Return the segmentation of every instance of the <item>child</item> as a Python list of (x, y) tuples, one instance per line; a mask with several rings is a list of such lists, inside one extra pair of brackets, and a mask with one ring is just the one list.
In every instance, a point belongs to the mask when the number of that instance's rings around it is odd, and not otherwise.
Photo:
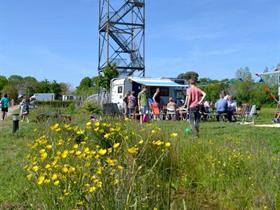
[(22, 123), (26, 118), (27, 123), (29, 123), (28, 115), (29, 113), (29, 104), (26, 99), (23, 99), (23, 100), (20, 105), (21, 109), (21, 113), (22, 121), (21, 119)]

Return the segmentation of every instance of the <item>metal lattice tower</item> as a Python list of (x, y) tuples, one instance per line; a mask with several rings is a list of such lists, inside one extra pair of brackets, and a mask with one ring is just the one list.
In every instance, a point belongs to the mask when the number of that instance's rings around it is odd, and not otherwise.
[(99, 0), (99, 51), (98, 70), (99, 74), (103, 71), (104, 67), (110, 64), (115, 64), (121, 76), (128, 76), (138, 74), (138, 76), (145, 76), (145, 39), (144, 35), (145, 29), (145, 0)]

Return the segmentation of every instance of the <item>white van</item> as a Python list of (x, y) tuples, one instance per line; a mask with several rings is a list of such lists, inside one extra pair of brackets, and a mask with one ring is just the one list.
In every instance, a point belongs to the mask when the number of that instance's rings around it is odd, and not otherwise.
[(173, 97), (176, 103), (179, 103), (180, 101), (185, 99), (186, 89), (189, 85), (186, 85), (186, 81), (181, 79), (165, 78), (154, 78), (132, 77), (127, 77), (123, 78), (117, 78), (112, 80), (111, 82), (110, 99), (111, 103), (116, 103), (121, 110), (123, 107), (123, 99), (125, 95), (128, 91), (134, 91), (136, 97), (141, 90), (141, 86), (147, 86), (147, 93), (149, 98), (152, 98), (156, 90), (156, 88), (160, 88), (159, 101), (160, 107), (167, 104), (169, 97)]

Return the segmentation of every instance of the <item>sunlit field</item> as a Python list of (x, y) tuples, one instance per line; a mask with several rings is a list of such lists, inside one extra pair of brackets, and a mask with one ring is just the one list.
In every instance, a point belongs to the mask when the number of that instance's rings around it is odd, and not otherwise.
[[(201, 127), (201, 134), (199, 138), (195, 138), (184, 130), (190, 126), (185, 122), (164, 121), (147, 123), (141, 127), (138, 122), (122, 119), (104, 119), (98, 122), (90, 122), (88, 114), (75, 114), (71, 123), (65, 123), (53, 120), (40, 123), (34, 121), (36, 116), (45, 109), (32, 110), (31, 117), (31, 123), (21, 123), (19, 132), (14, 135), (11, 132), (11, 119), (0, 125), (0, 164), (1, 168), (0, 175), (1, 182), (0, 189), (0, 207), (6, 209), (147, 209), (280, 209), (280, 155), (279, 128), (258, 128), (251, 125), (242, 125), (238, 123), (212, 122), (202, 122)], [(262, 109), (255, 123), (270, 123), (273, 115), (273, 109)]]

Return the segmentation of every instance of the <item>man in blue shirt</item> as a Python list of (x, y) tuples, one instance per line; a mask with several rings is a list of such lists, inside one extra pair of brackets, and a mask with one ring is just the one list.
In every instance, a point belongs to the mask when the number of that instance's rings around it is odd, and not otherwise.
[(216, 102), (215, 106), (216, 110), (216, 117), (217, 121), (220, 121), (220, 118), (221, 114), (226, 113), (227, 113), (227, 100), (225, 99), (223, 94), (220, 94), (220, 99)]
[(7, 115), (9, 104), (9, 100), (7, 94), (5, 94), (3, 98), (2, 96), (1, 102), (2, 116), (2, 120), (4, 120)]

